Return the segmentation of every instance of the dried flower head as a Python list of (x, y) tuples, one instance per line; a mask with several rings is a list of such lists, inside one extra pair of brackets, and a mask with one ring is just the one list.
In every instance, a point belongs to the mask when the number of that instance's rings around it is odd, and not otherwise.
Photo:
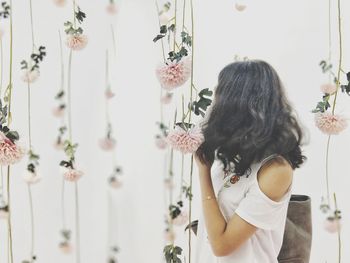
[(325, 84), (321, 85), (320, 89), (322, 93), (329, 94), (331, 95), (335, 93), (337, 89), (336, 85), (334, 84)]
[(75, 182), (79, 180), (83, 175), (83, 172), (79, 170), (71, 168), (66, 168), (66, 170), (63, 175), (65, 180), (66, 180), (70, 182)]
[(59, 7), (61, 7), (65, 6), (67, 1), (65, 0), (53, 0), (54, 4)]
[(167, 148), (168, 145), (167, 142), (166, 138), (162, 137), (164, 136), (157, 135), (155, 139), (155, 144), (157, 148), (162, 150)]
[(341, 115), (334, 114), (327, 112), (319, 112), (315, 114), (315, 125), (324, 133), (330, 135), (334, 135), (338, 134), (347, 128), (347, 119)]
[(34, 184), (38, 183), (41, 179), (41, 177), (38, 173), (37, 171), (33, 172), (28, 170), (26, 170), (23, 176), (24, 181), (29, 184)]
[(20, 161), (24, 155), (24, 150), (14, 142), (8, 138), (6, 136), (3, 132), (0, 131), (0, 165), (5, 166), (11, 165), (16, 163)]
[(22, 78), (21, 76), (22, 81), (26, 82), (27, 83), (33, 83), (39, 78), (40, 74), (39, 70), (36, 69), (32, 70), (28, 69), (24, 69), (23, 71)]
[(106, 137), (101, 139), (100, 138), (99, 144), (101, 149), (105, 151), (113, 151), (111, 150), (115, 149), (116, 144), (116, 140), (110, 137)]
[(330, 217), (326, 219), (324, 223), (324, 228), (327, 232), (331, 233), (335, 233), (341, 230), (342, 225), (341, 223), (341, 219), (339, 219), (332, 217)]
[(164, 64), (163, 62), (156, 70), (156, 74), (159, 81), (162, 87), (166, 90), (170, 91), (185, 84), (186, 82), (189, 78), (191, 74), (191, 60), (188, 58), (184, 58), (179, 61), (180, 62), (174, 61), (169, 61), (169, 60)]
[(166, 105), (171, 103), (173, 96), (173, 94), (168, 92), (163, 96), (162, 96), (160, 100), (162, 104)]
[(68, 34), (66, 41), (66, 45), (70, 48), (75, 51), (79, 51), (83, 49), (87, 46), (88, 40), (87, 36), (83, 34)]
[(204, 140), (204, 137), (200, 128), (196, 126), (191, 128), (188, 128), (188, 130), (186, 130), (178, 125), (176, 125), (175, 129), (169, 132), (167, 139), (168, 144), (174, 148), (175, 150), (179, 150), (181, 152), (185, 154), (188, 153), (193, 153), (197, 150)]

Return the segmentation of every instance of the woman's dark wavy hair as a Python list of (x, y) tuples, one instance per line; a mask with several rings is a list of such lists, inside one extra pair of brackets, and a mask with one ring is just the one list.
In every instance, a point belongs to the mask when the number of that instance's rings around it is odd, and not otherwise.
[(274, 153), (279, 154), (289, 161), (293, 169), (298, 168), (307, 158), (302, 155), (300, 146), (303, 138), (303, 132), (286, 97), (284, 89), (279, 77), (275, 70), (266, 62), (257, 60), (231, 63), (220, 72), (215, 93), (214, 103), (208, 118), (203, 124), (204, 142), (198, 149), (197, 154), (203, 162), (213, 162), (216, 157), (223, 162), (225, 170), (229, 169), (241, 177), (246, 173), (252, 163), (260, 161), (267, 156)]

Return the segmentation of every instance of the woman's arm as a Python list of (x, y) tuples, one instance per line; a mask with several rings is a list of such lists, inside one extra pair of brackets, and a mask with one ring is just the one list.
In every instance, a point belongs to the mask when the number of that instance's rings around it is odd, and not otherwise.
[[(211, 179), (210, 166), (202, 163), (196, 158), (199, 171), (200, 187), (202, 195), (203, 205), (203, 212), (209, 241), (211, 245), (213, 252), (216, 256), (224, 256), (230, 254), (253, 235), (257, 228), (244, 220), (235, 214), (227, 223), (219, 208), (215, 195)], [(259, 185), (263, 193), (265, 194), (274, 201), (279, 201), (287, 191), (291, 183), (292, 179), (293, 170), (287, 162), (282, 163), (271, 160), (265, 166), (260, 169), (258, 176)]]

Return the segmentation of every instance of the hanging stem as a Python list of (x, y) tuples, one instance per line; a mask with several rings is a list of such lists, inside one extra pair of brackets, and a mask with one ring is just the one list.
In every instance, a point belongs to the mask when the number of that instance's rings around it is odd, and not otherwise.
[[(337, 225), (338, 242), (338, 263), (341, 263), (342, 247), (341, 235), (340, 224), (339, 219), (336, 219)], [(338, 209), (336, 195), (334, 192), (333, 197), (334, 197), (335, 211), (339, 211)]]
[(177, 0), (175, 0), (174, 17), (174, 33), (173, 46), (173, 50), (175, 53), (176, 49), (176, 37), (177, 29), (176, 31), (177, 23)]
[[(193, 154), (191, 157), (190, 175), (190, 185), (189, 208), (189, 225), (191, 224), (192, 218), (192, 188), (193, 170)], [(189, 231), (188, 236), (188, 263), (191, 263), (191, 253), (192, 251), (191, 236), (192, 235), (191, 226), (188, 231)]]
[[(155, 2), (157, 13), (159, 27), (163, 26), (161, 24), (161, 22), (159, 17), (160, 11), (159, 6), (157, 0), (155, 0)], [(162, 52), (164, 63), (166, 63), (165, 50), (164, 45), (164, 41), (165, 40), (161, 39)]]
[(116, 41), (115, 36), (115, 32), (113, 24), (111, 24), (111, 31), (113, 46), (115, 57), (117, 57)]
[(339, 61), (337, 77), (336, 90), (334, 97), (333, 105), (332, 110), (332, 114), (334, 114), (335, 110), (337, 97), (339, 89), (340, 83), (340, 75), (342, 67), (342, 58), (343, 54), (342, 43), (342, 36), (341, 17), (341, 0), (338, 0), (338, 25), (339, 43)]
[(326, 153), (326, 181), (327, 197), (327, 203), (330, 208), (330, 197), (329, 180), (329, 153), (330, 145), (331, 135), (329, 135), (327, 140)]
[(27, 101), (28, 123), (28, 136), (29, 148), (29, 152), (31, 152), (32, 148), (31, 128), (31, 94), (30, 85), (28, 81), (27, 88)]
[(8, 243), (9, 255), (8, 253), (9, 260), (8, 258), (9, 263), (13, 263), (13, 249), (12, 234), (11, 215), (12, 215), (11, 210), (11, 202), (10, 196), (11, 198), (10, 191), (10, 166), (8, 166), (7, 169), (7, 192), (8, 210)]
[(68, 120), (68, 131), (69, 139), (71, 142), (72, 138), (72, 125), (71, 106), (71, 73), (72, 55), (72, 49), (70, 49), (69, 54), (68, 67), (67, 86), (67, 104), (68, 112), (67, 110)]
[[(191, 74), (190, 99), (190, 105), (192, 105), (193, 101), (193, 94), (194, 76), (194, 68), (193, 70), (194, 64), (194, 45), (195, 41), (194, 34), (194, 19), (193, 4), (193, 0), (190, 1), (191, 18), (192, 42), (191, 62)], [(189, 123), (191, 123), (191, 113), (192, 111), (190, 109), (189, 114)]]
[(33, 18), (32, 4), (32, 0), (29, 0), (30, 6), (30, 14), (31, 28), (32, 44), (32, 52), (34, 51), (35, 47), (34, 33)]
[(80, 228), (79, 211), (79, 199), (78, 184), (79, 183), (75, 182), (75, 207), (76, 231), (76, 262), (79, 263), (80, 263)]
[(30, 220), (31, 226), (31, 243), (30, 258), (30, 262), (33, 262), (34, 254), (34, 245), (35, 247), (34, 232), (35, 228), (34, 221), (33, 204), (31, 189), (31, 187), (28, 183), (28, 194), (30, 209), (30, 216), (31, 222)]

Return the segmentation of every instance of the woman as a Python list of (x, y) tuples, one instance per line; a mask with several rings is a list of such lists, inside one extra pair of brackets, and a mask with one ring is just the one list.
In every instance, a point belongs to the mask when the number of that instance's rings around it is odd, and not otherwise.
[(275, 70), (267, 63), (263, 61), (246, 61), (232, 63), (225, 67), (219, 75), (218, 83), (215, 93), (214, 105), (208, 118), (203, 125), (203, 131), (205, 140), (196, 153), (196, 160), (198, 167), (202, 201), (203, 219), (199, 221), (198, 233), (197, 256), (196, 263), (275, 263), (282, 244), (288, 206), (293, 178), (293, 171), (305, 161), (306, 157), (302, 155), (300, 147), (303, 135), (302, 131), (287, 99), (281, 82)]

